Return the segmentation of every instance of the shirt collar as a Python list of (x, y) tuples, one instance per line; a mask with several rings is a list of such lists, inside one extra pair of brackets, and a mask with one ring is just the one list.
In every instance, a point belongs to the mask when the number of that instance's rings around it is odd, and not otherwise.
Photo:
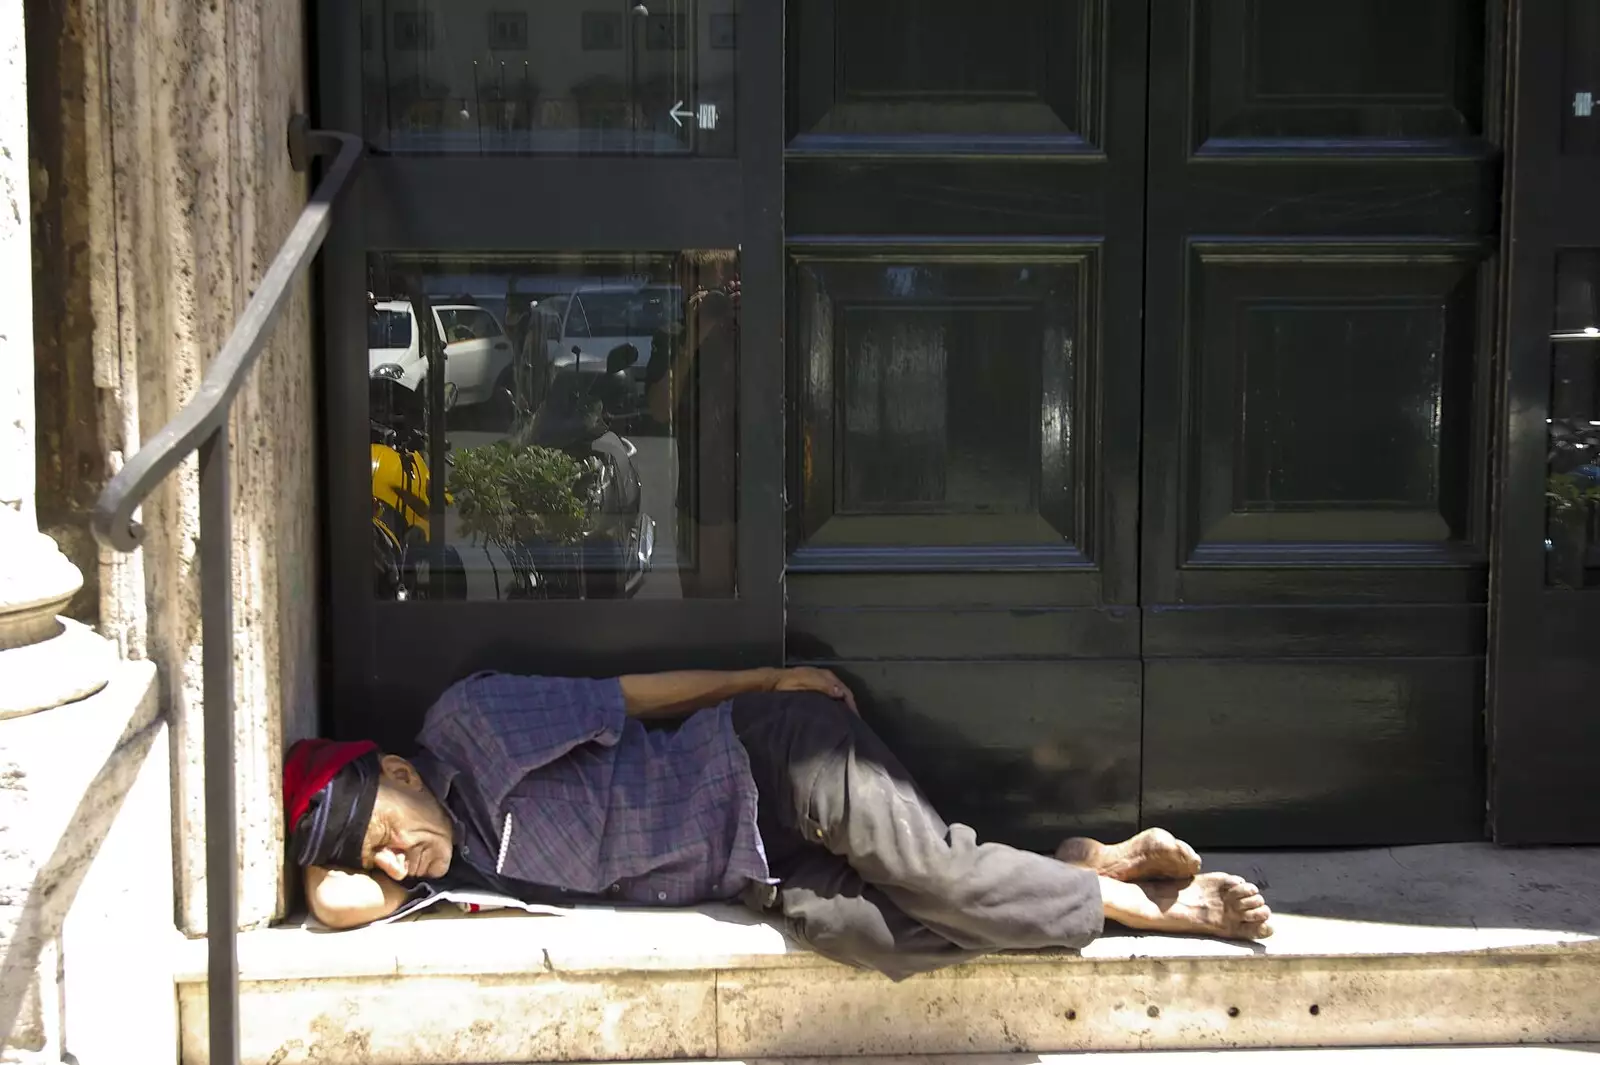
[(465, 826), (450, 800), (459, 770), (435, 757), (427, 750), (420, 750), (411, 760), (429, 791), (434, 795), (453, 823), (455, 848), (459, 848), (464, 838)]

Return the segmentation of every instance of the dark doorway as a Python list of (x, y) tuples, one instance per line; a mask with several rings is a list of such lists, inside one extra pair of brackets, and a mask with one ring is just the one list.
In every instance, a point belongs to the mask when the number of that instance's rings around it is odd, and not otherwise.
[[(327, 267), (333, 730), (402, 745), (443, 686), (479, 667), (576, 673), (789, 661), (829, 664), (856, 683), (867, 713), (943, 807), (987, 836), (1043, 848), (1076, 831), (1115, 834), (1162, 822), (1208, 845), (1391, 843), (1479, 838), (1484, 832), (1484, 678), (1490, 417), (1497, 345), (1502, 9), (1501, 1), (1031, 0), (853, 0), (597, 2), (530, 5), (374, 1), (322, 5), (324, 121), (365, 132), (376, 153)], [(396, 385), (423, 402), (413, 436), (388, 413)], [(379, 448), (396, 453), (398, 491), (378, 484)], [(443, 487), (420, 493), (404, 440)]]
[(1406, 4), (1156, 0), (1149, 4), (1009, 0), (993, 4), (800, 1), (789, 5), (790, 511), (788, 652), (840, 667), (867, 689), (874, 718), (941, 802), (988, 833), (1043, 847), (1076, 829), (1116, 832), (1160, 822), (1211, 845), (1383, 843), (1482, 836), (1487, 446), (1495, 338), (1500, 5), (1466, 0)]

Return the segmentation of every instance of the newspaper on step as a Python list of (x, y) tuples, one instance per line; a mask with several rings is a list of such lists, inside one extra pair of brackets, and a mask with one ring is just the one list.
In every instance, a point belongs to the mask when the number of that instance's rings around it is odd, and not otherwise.
[(454, 906), (460, 913), (469, 914), (496, 910), (513, 909), (536, 915), (567, 916), (575, 912), (574, 908), (522, 901), (514, 897), (487, 891), (462, 888), (441, 888), (425, 883), (418, 887), (417, 892), (390, 915), (372, 922), (372, 926), (388, 924), (433, 908)]

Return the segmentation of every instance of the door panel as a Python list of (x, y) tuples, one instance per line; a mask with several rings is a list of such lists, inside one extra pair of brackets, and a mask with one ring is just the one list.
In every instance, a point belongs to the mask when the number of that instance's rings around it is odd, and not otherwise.
[(960, 0), (795, 0), (791, 7), (791, 80), (790, 87), (792, 148), (857, 152), (875, 146), (888, 150), (953, 151), (989, 151), (1030, 146), (1050, 155), (1075, 147), (1088, 151), (1097, 143), (1103, 83), (1104, 0), (997, 0), (978, 13)]
[(1296, 242), (1292, 245), (1190, 241), (1190, 355), (1184, 371), (1194, 393), (1188, 426), (1185, 562), (1203, 562), (1243, 551), (1296, 551), (1305, 543), (1320, 542), (1322, 557), (1334, 552), (1359, 557), (1424, 544), (1444, 549), (1467, 538), (1468, 482), (1479, 249)]
[(1482, 832), (1482, 810), (1462, 802), (1462, 796), (1480, 794), (1483, 751), (1481, 715), (1463, 712), (1481, 704), (1481, 675), (1452, 658), (1403, 657), (1385, 648), (1381, 657), (1298, 659), (1283, 655), (1253, 660), (1205, 659), (1150, 660), (1145, 669), (1144, 819), (1151, 823), (1180, 825), (1186, 837), (1250, 841), (1254, 844), (1363, 845), (1398, 844), (1433, 838), (1474, 838)]
[[(320, 123), (365, 133), (374, 153), (330, 237), (323, 270), (327, 326), (330, 734), (377, 739), (388, 750), (406, 751), (427, 708), (448, 684), (477, 669), (600, 675), (653, 669), (771, 665), (782, 658), (782, 245), (782, 11), (732, 0), (554, 0), (536, 5), (469, 0), (361, 3), (319, 3)], [(510, 383), (525, 410), (482, 403), (445, 410), (442, 374), (433, 374), (413, 451), (451, 492), (428, 491), (426, 533), (412, 523), (387, 541), (378, 526), (403, 510), (379, 506), (378, 426), (367, 373), (367, 299), (400, 295), (415, 304), (465, 302), (482, 307), (519, 340)], [(616, 381), (578, 380), (567, 417), (545, 419), (561, 368), (598, 369), (568, 358), (577, 338), (527, 328), (543, 306), (578, 296), (591, 303), (590, 334), (606, 332), (603, 358), (630, 341), (638, 358)], [(417, 467), (397, 455), (389, 466), (414, 499)], [(386, 558), (415, 577), (374, 587)], [(648, 547), (646, 517), (655, 522), (652, 567), (636, 564)], [(601, 398), (609, 433), (594, 434), (594, 398)]]
[(1139, 663), (1133, 659), (1101, 659), (971, 662), (954, 657), (937, 660), (855, 662), (848, 667), (852, 682), (872, 695), (868, 714), (873, 725), (946, 817), (971, 826), (981, 838), (1049, 852), (1070, 835), (1118, 836), (1138, 819), (1139, 722), (1126, 708), (1137, 705), (1141, 686)]
[[(1194, 145), (1201, 152), (1273, 140), (1347, 141), (1343, 151), (1364, 143), (1384, 151), (1381, 142), (1471, 139), (1482, 133), (1485, 43), (1485, 5), (1457, 0), (1417, 0), (1399, 5), (1381, 0), (1298, 0), (1290, 5), (1272, 0), (1198, 0), (1191, 4), (1195, 72)], [(1170, 0), (1156, 0), (1157, 7), (1170, 7)]]
[(789, 256), (789, 659), (831, 664), (858, 684), (866, 712), (949, 816), (1012, 842), (1051, 847), (1072, 830), (1125, 831), (1137, 824), (1140, 687), (1136, 528), (1144, 107), (1145, 15), (1140, 4), (1007, 0), (981, 10), (953, 0), (793, 0), (789, 5), (789, 143), (785, 165)]
[(1018, 565), (1084, 565), (1081, 490), (1095, 433), (1085, 385), (1101, 376), (1093, 364), (1095, 248), (1060, 248), (1054, 255), (922, 249), (822, 249), (792, 248), (797, 420), (801, 490), (798, 539), (790, 555), (793, 565), (860, 562), (873, 549), (917, 547), (917, 564), (970, 565), (974, 553), (996, 566), (1008, 555)]
[(1214, 845), (1311, 844), (1476, 838), (1481, 832), (1480, 732), (1484, 642), (1487, 401), (1492, 361), (1497, 132), (1487, 123), (1497, 3), (1439, 0), (1400, 5), (1368, 0), (1276, 4), (1261, 0), (1152, 0), (1151, 107), (1146, 309), (1142, 599), (1145, 610), (1144, 816)]

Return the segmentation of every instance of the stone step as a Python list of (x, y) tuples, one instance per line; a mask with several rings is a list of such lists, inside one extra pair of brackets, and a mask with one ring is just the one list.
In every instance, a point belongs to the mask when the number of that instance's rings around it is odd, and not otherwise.
[[(1465, 846), (1333, 853), (1208, 856), (1208, 865), (1243, 872), (1264, 886), (1281, 912), (1275, 938), (1256, 946), (1161, 936), (1107, 935), (1082, 952), (1005, 955), (898, 983), (819, 960), (736, 907), (682, 911), (585, 911), (562, 917), (490, 914), (431, 917), (338, 935), (285, 926), (241, 936), (241, 1038), (245, 1065), (359, 1062), (365, 1065), (461, 1065), (545, 1061), (640, 1061), (1296, 1047), (1380, 1047), (1597, 1042), (1600, 1031), (1600, 852), (1577, 850), (1512, 851)], [(205, 1063), (204, 945), (190, 943), (177, 972), (185, 1065)]]
[[(890, 1056), (886, 1057), (754, 1059), (707, 1062), (702, 1065), (1130, 1065), (1325, 1065), (1405, 1065), (1593, 1065), (1600, 1052), (1600, 1044), (1571, 1044), (1563, 1046), (1505, 1046), (1410, 1048), (1263, 1049), (1228, 1051), (1115, 1051), (1062, 1054), (994, 1054)], [(668, 1065), (664, 1063), (631, 1063), (635, 1065)]]

